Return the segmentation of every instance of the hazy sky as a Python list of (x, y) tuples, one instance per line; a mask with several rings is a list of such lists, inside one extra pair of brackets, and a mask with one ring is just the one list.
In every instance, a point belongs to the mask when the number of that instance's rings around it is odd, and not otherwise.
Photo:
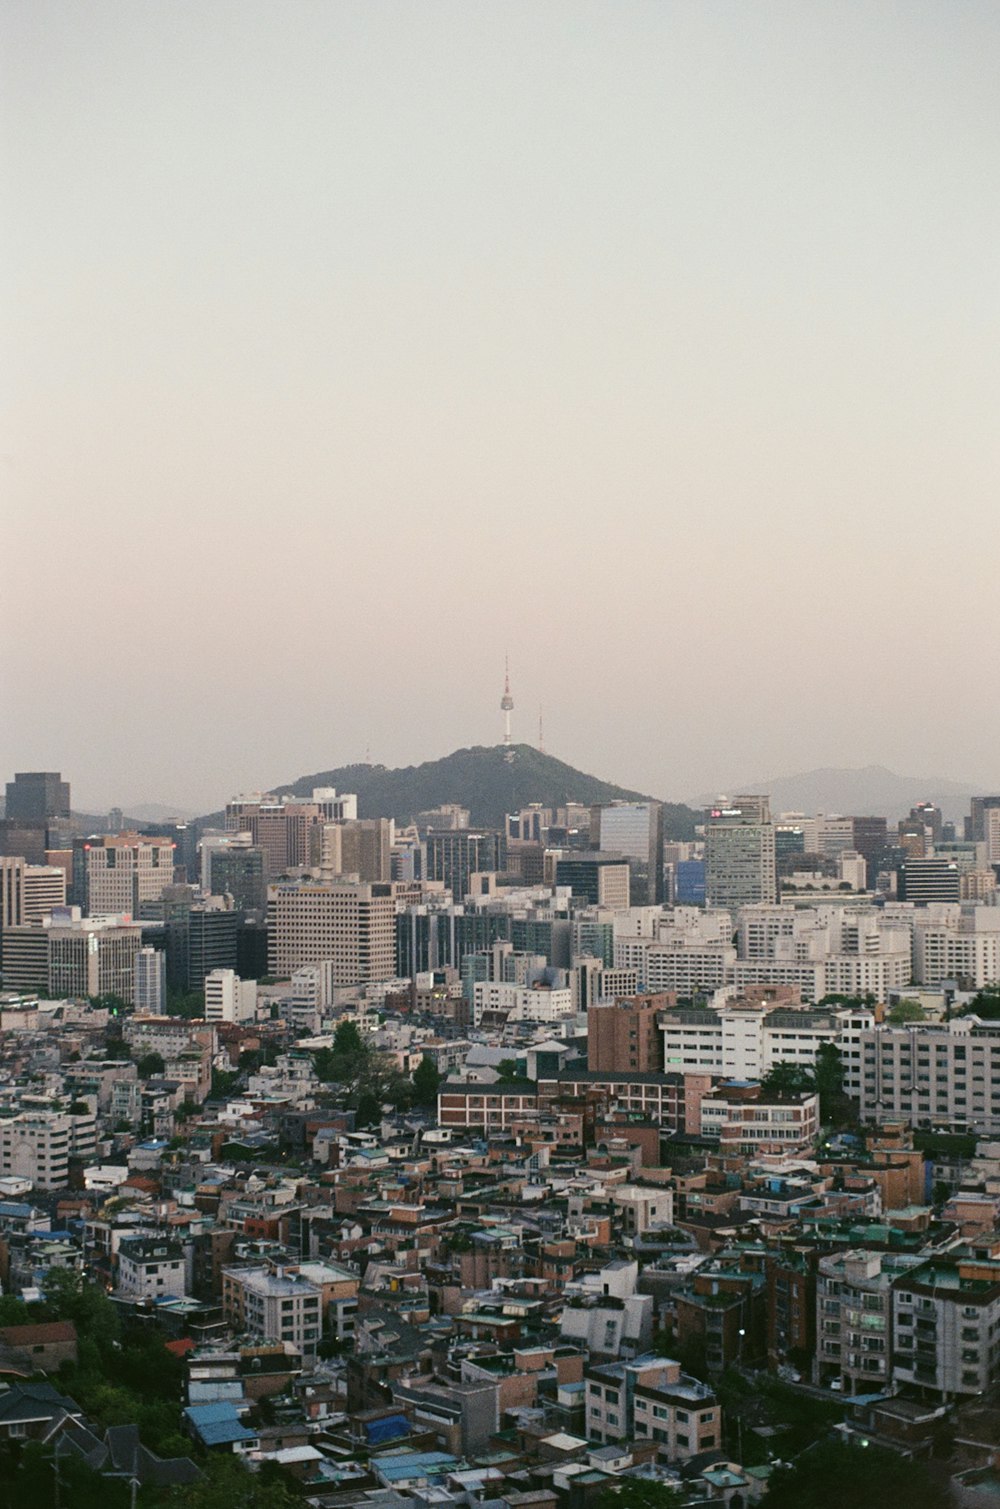
[(534, 741), (541, 702), (548, 750), (590, 770), (669, 798), (817, 765), (871, 763), (1000, 784), (1000, 8), (984, 3), (467, 0), (413, 3), (23, 0), (3, 5), (3, 489), (0, 537), (0, 778), (22, 768), (62, 768), (81, 807), (154, 799), (205, 809), (233, 793), (357, 759), (406, 764), (500, 737), (504, 650), (509, 648), (517, 736)]

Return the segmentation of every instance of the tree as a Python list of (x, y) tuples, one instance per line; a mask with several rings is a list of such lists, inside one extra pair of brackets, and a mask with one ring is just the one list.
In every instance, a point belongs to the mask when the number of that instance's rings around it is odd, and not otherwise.
[(432, 1107), (437, 1106), (437, 1096), (442, 1077), (434, 1061), (428, 1056), (424, 1056), (414, 1072), (412, 1080), (417, 1105)]
[(910, 1022), (925, 1021), (925, 1011), (917, 1001), (909, 998), (903, 998), (893, 1005), (887, 1015), (888, 1022), (893, 1025), (902, 1025)]
[(813, 1075), (809, 1069), (804, 1066), (781, 1062), (773, 1066), (764, 1077), (761, 1082), (762, 1093), (769, 1096), (790, 1096), (813, 1091), (815, 1087)]
[(380, 1124), (381, 1119), (381, 1104), (377, 1097), (367, 1090), (360, 1093), (355, 1111), (355, 1125), (359, 1130)]
[(925, 1465), (874, 1445), (826, 1439), (800, 1454), (793, 1463), (775, 1468), (763, 1503), (764, 1509), (842, 1509), (845, 1504), (855, 1509), (882, 1509), (885, 1504), (893, 1502), (906, 1503), (909, 1509), (945, 1509), (949, 1502), (947, 1493), (929, 1476)]
[(146, 1053), (138, 1061), (137, 1068), (138, 1076), (142, 1081), (161, 1075), (165, 1072), (165, 1061), (160, 1053), (154, 1050)]
[(32, 1318), (25, 1302), (18, 1297), (11, 1295), (5, 1295), (0, 1298), (0, 1327), (15, 1326), (29, 1324)]
[(962, 1014), (976, 1015), (985, 1020), (995, 1020), (1000, 1019), (1000, 985), (990, 985), (977, 993), (964, 1009)]
[(682, 1509), (686, 1496), (680, 1489), (651, 1479), (621, 1478), (616, 1485), (605, 1488), (596, 1498), (596, 1509)]
[(512, 1082), (519, 1078), (517, 1062), (515, 1059), (502, 1059), (497, 1066), (497, 1071), (500, 1082)]

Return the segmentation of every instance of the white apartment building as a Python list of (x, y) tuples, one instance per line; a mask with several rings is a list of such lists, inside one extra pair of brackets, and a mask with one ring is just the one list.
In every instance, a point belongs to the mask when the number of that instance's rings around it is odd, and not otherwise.
[(499, 981), (479, 981), (474, 984), (473, 1014), (475, 1024), (479, 1025), (485, 1013), (496, 1011), (506, 1012), (510, 1021), (555, 1022), (574, 1015), (573, 989), (540, 984), (522, 985)]
[(139, 1235), (122, 1240), (118, 1249), (118, 1291), (123, 1297), (134, 1300), (155, 1300), (170, 1297), (180, 1298), (186, 1294), (184, 1255), (181, 1244), (163, 1235)]
[(860, 1033), (861, 1073), (860, 1108), (863, 1121), (903, 1121), (915, 1126), (931, 1122), (957, 1123), (993, 1134), (1000, 1132), (1000, 1022), (984, 1022), (974, 1016), (963, 1016), (944, 1023), (918, 1023), (901, 1026), (877, 1025)]
[(392, 885), (305, 881), (274, 884), (268, 890), (269, 973), (284, 979), (303, 966), (329, 964), (332, 984), (339, 987), (395, 977), (395, 897)]
[(164, 1013), (166, 1005), (166, 957), (163, 951), (148, 947), (139, 950), (135, 957), (134, 970), (134, 996), (136, 1014), (158, 1016)]
[(682, 1372), (680, 1363), (663, 1357), (643, 1356), (631, 1362), (589, 1366), (585, 1369), (585, 1430), (588, 1439), (606, 1443), (627, 1440), (656, 1441), (660, 1456), (671, 1462), (684, 1462), (702, 1452), (717, 1449), (721, 1443), (721, 1409), (712, 1389)]
[(93, 1160), (96, 1152), (96, 1117), (92, 1109), (83, 1114), (74, 1115), (45, 1111), (27, 1111), (0, 1122), (0, 1176), (28, 1178), (34, 1187), (43, 1191), (64, 1189), (68, 1182), (70, 1155)]
[(994, 1260), (971, 1260), (944, 1256), (913, 1268), (893, 1289), (893, 1344), (895, 1381), (933, 1390), (946, 1400), (958, 1395), (984, 1394), (1000, 1375), (1000, 1263)]
[(294, 1274), (274, 1273), (264, 1268), (247, 1269), (223, 1267), (223, 1309), (235, 1327), (270, 1342), (289, 1342), (306, 1356), (314, 1356), (322, 1333), (322, 1291), (312, 1283)]
[(829, 906), (802, 908), (787, 902), (775, 905), (743, 907), (738, 922), (739, 957), (731, 973), (731, 981), (740, 989), (759, 984), (799, 985), (805, 1000), (820, 1000), (824, 994), (872, 995), (883, 1002), (890, 990), (909, 983), (912, 974), (910, 920), (912, 908), (903, 917), (879, 912), (866, 905)]
[(859, 1092), (860, 1032), (875, 1025), (871, 1011), (846, 1008), (813, 1009), (767, 1004), (726, 1003), (713, 1008), (672, 1010), (660, 1015), (665, 1072), (707, 1073), (737, 1079), (759, 1079), (781, 1062), (811, 1068), (822, 1044), (833, 1043), (842, 1053), (846, 1093), (856, 1096)]
[(958, 980), (965, 989), (978, 989), (1000, 981), (1000, 907), (965, 904), (933, 903), (915, 912), (913, 930), (913, 978), (917, 983), (934, 986), (945, 980)]
[(217, 969), (209, 972), (205, 978), (205, 1020), (215, 1022), (240, 1023), (255, 1020), (257, 1006), (257, 982), (253, 980), (242, 980), (232, 969)]
[(738, 955), (732, 943), (733, 923), (728, 910), (681, 907), (659, 913), (638, 933), (627, 927), (615, 926), (614, 967), (619, 970), (633, 970), (638, 978), (638, 990), (646, 992), (675, 991), (680, 997), (713, 991), (725, 984)]

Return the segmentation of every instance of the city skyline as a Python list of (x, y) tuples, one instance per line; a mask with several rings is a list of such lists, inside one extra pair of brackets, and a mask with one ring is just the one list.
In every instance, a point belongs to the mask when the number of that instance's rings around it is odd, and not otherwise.
[(12, 633), (0, 645), (0, 765), (71, 769), (81, 794), (209, 808), (232, 788), (365, 758), (396, 766), (496, 739), (498, 680), (509, 650), (517, 736), (532, 738), (541, 703), (551, 750), (639, 789), (677, 798), (764, 773), (873, 762), (995, 786), (1000, 708), (982, 684), (1000, 654), (994, 598), (998, 536), (998, 197), (992, 161), (1000, 130), (994, 66), (1000, 23), (995, 7), (575, 5), (295, 7), (291, 24), (269, 6), (71, 5), (5, 5), (5, 198), (11, 230), (0, 299), (6, 312), (5, 594)]

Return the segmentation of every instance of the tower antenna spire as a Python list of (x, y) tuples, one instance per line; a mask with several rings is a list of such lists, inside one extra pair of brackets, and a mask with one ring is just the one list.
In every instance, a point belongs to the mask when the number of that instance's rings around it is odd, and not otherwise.
[(538, 748), (541, 753), (545, 753), (543, 723), (543, 712), (541, 704), (539, 706), (538, 733)]
[(503, 745), (509, 748), (512, 742), (511, 727), (511, 714), (514, 707), (514, 703), (510, 688), (509, 665), (509, 656), (505, 656), (505, 673), (504, 692), (499, 706), (504, 715), (504, 730)]

